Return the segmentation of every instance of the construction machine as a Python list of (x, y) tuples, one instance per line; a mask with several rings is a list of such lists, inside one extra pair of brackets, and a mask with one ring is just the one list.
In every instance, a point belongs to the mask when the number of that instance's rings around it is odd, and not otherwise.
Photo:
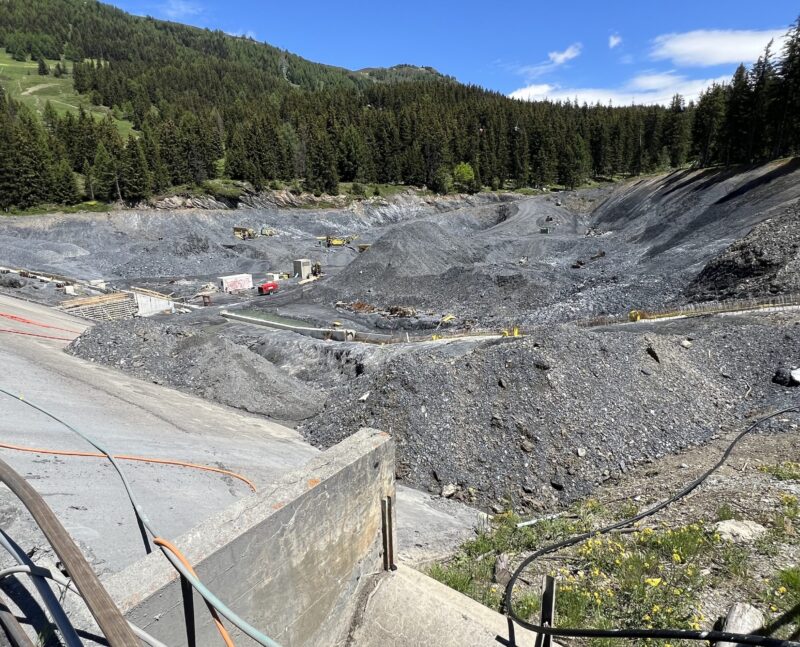
[(233, 226), (233, 233), (236, 238), (243, 240), (248, 240), (256, 238), (256, 231), (252, 228), (237, 226)]
[(322, 275), (322, 267), (320, 262), (316, 262), (312, 265), (311, 270), (311, 275), (315, 277), (318, 277)]
[(276, 235), (278, 231), (264, 225), (257, 231), (252, 228), (240, 226), (233, 227), (233, 232), (235, 237), (242, 240), (251, 240), (260, 236), (263, 237), (268, 237)]
[(257, 290), (259, 295), (270, 295), (279, 290), (279, 284), (274, 281), (266, 281), (259, 285)]
[(321, 237), (317, 237), (317, 240), (320, 241), (320, 244), (329, 247), (342, 247), (347, 245), (354, 240), (358, 239), (358, 236), (353, 236), (341, 237), (335, 236), (328, 235)]

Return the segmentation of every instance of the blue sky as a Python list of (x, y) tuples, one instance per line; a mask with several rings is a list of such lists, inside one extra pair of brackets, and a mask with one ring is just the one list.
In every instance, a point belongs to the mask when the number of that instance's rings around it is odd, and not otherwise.
[(519, 98), (577, 99), (615, 103), (666, 103), (676, 91), (691, 99), (714, 80), (728, 80), (739, 62), (752, 63), (771, 37), (779, 38), (800, 13), (797, 1), (692, 0), (604, 0), (478, 2), (471, 0), (407, 0), (395, 3), (360, 0), (348, 2), (248, 0), (115, 0), (114, 4), (127, 11), (250, 36), (316, 61), (353, 69), (408, 63), (431, 66), (466, 83), (473, 83)]

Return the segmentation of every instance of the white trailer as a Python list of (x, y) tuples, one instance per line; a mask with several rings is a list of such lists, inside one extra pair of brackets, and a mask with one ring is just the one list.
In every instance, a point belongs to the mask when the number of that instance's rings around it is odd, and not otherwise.
[(239, 274), (233, 275), (219, 277), (219, 287), (221, 291), (228, 293), (251, 289), (253, 288), (253, 280), (251, 274)]

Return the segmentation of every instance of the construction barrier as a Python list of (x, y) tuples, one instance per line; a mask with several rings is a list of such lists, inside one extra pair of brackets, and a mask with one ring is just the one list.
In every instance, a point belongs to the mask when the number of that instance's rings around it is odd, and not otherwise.
[(634, 309), (623, 315), (605, 315), (575, 322), (578, 326), (587, 327), (593, 327), (637, 322), (710, 315), (717, 315), (751, 311), (762, 311), (779, 310), (787, 308), (800, 307), (800, 295), (794, 294), (755, 298), (720, 301), (705, 302), (652, 310)]

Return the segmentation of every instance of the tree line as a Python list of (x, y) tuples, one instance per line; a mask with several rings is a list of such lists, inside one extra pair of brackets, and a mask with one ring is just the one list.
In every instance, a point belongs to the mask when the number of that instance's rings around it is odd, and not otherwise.
[(24, 0), (6, 0), (10, 11), (0, 13), (0, 43), (15, 57), (58, 59), (57, 73), (71, 75), (76, 90), (133, 123), (135, 133), (123, 141), (110, 117), (100, 120), (83, 111), (59, 115), (48, 105), (41, 119), (0, 91), (0, 208), (23, 208), (45, 202), (68, 203), (84, 199), (137, 201), (177, 185), (198, 184), (220, 176), (248, 181), (260, 189), (276, 182), (300, 184), (314, 193), (336, 193), (339, 181), (424, 186), (440, 192), (508, 187), (578, 186), (589, 177), (605, 178), (651, 172), (694, 162), (700, 165), (749, 163), (794, 154), (800, 149), (800, 21), (794, 24), (779, 55), (769, 49), (749, 70), (741, 65), (730, 84), (711, 86), (694, 105), (676, 96), (669, 107), (580, 105), (576, 102), (523, 102), (474, 86), (462, 85), (427, 68), (408, 66), (356, 73), (311, 62), (269, 46), (215, 32), (129, 15), (108, 5), (80, 0), (43, 0), (34, 8)]

